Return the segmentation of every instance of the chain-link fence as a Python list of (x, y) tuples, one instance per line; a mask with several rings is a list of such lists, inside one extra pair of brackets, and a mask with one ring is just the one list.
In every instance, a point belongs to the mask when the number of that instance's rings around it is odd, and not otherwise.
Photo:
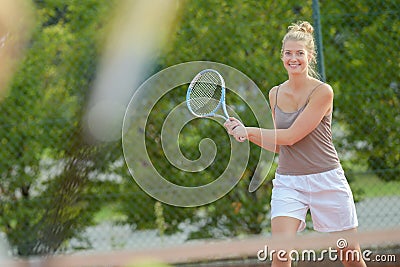
[[(0, 228), (14, 255), (25, 256), (86, 249), (105, 250), (166, 246), (201, 238), (222, 238), (266, 234), (270, 231), (269, 207), (275, 163), (262, 186), (254, 193), (248, 193), (248, 185), (255, 169), (260, 149), (252, 145), (247, 166), (242, 178), (235, 188), (217, 201), (198, 207), (176, 207), (158, 202), (141, 189), (131, 176), (125, 162), (121, 139), (95, 143), (85, 136), (85, 114), (99, 70), (109, 21), (114, 14), (115, 3), (111, 1), (50, 1), (33, 1), (35, 21), (31, 37), (0, 105), (0, 138), (2, 146), (0, 154)], [(400, 5), (398, 1), (347, 0), (343, 1), (320, 1), (319, 5), (326, 79), (335, 92), (335, 108), (333, 116), (334, 141), (355, 197), (360, 227), (365, 230), (400, 226), (400, 117), (399, 113), (400, 89), (399, 65)], [(159, 53), (151, 58), (151, 70), (141, 80), (167, 67), (184, 62), (204, 60), (223, 63), (241, 71), (256, 83), (267, 99), (269, 89), (285, 80), (286, 74), (280, 59), (281, 41), (290, 23), (300, 20), (314, 21), (311, 1), (235, 1), (210, 0), (180, 2), (166, 44)], [(197, 146), (203, 138), (212, 137), (218, 150), (214, 163), (202, 172), (184, 172), (169, 163), (160, 140), (163, 123), (170, 111), (185, 100), (186, 86), (179, 86), (166, 94), (155, 103), (146, 125), (142, 130), (145, 135), (147, 152), (155, 168), (168, 180), (183, 186), (197, 186), (209, 183), (221, 174), (229, 161), (229, 138), (220, 124), (209, 120), (195, 120), (183, 128), (178, 139), (183, 155), (195, 161), (201, 154)], [(238, 96), (228, 94), (227, 101), (235, 107), (244, 106), (236, 111), (245, 123), (254, 124), (254, 116)], [(0, 52), (14, 36), (2, 31)], [(133, 96), (133, 84), (129, 95)]]

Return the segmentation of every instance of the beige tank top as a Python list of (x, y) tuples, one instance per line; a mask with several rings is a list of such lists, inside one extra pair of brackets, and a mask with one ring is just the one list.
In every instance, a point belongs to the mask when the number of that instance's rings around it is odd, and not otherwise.
[[(332, 117), (332, 113), (324, 117), (315, 129), (301, 140), (291, 146), (285, 145), (280, 145), (278, 167), (276, 173), (284, 175), (303, 175), (319, 173), (338, 168), (341, 166), (337, 153), (332, 141), (331, 123)], [(311, 95), (320, 84), (312, 90), (308, 97), (305, 105), (295, 112), (288, 113), (281, 110), (277, 104), (279, 88), (281, 86), (277, 87), (275, 106), (274, 105), (276, 129), (288, 129), (294, 122), (299, 115), (305, 108)]]

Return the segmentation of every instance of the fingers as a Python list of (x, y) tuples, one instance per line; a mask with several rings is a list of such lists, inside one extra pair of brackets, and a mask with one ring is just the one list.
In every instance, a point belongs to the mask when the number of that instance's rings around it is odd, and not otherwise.
[(238, 119), (234, 117), (230, 117), (228, 120), (232, 122), (235, 122), (241, 124), (240, 120), (238, 120)]
[(235, 136), (235, 140), (239, 142), (243, 142), (247, 139), (245, 137), (241, 136)]
[(234, 138), (239, 142), (244, 142), (246, 139), (247, 141), (247, 134), (246, 129), (242, 123), (237, 119), (233, 117), (230, 117), (224, 124), (224, 126), (227, 130), (228, 134), (233, 135)]
[(237, 132), (234, 132), (233, 137), (234, 137), (236, 141), (241, 142), (243, 142), (247, 140), (247, 136), (243, 134), (242, 130), (241, 132), (235, 133)]
[(236, 127), (232, 130), (232, 134), (237, 141), (242, 142), (246, 140), (247, 138), (247, 132), (246, 127), (241, 124), (242, 125), (240, 125)]
[(233, 133), (232, 130), (241, 125), (241, 122), (240, 121), (236, 119), (231, 117), (231, 118), (228, 119), (224, 124), (224, 126), (227, 130), (230, 135), (234, 134)]

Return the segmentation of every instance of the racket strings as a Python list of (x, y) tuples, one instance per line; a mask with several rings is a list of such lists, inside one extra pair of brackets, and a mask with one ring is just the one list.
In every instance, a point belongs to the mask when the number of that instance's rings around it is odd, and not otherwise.
[(215, 112), (219, 105), (221, 100), (222, 94), (222, 88), (220, 84), (221, 82), (219, 78), (215, 73), (210, 72), (206, 72), (199, 76), (197, 80), (192, 84), (189, 101), (192, 111), (198, 115), (202, 116), (209, 115)]

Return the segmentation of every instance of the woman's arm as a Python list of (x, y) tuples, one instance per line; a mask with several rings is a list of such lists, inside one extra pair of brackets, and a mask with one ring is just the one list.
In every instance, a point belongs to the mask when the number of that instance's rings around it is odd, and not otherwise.
[(275, 153), (279, 153), (279, 146), (272, 143), (267, 143), (262, 139), (260, 135), (258, 136), (254, 136), (250, 138), (249, 136), (248, 140), (257, 145), (261, 147), (262, 148)]
[(313, 93), (313, 94), (304, 110), (295, 121), (289, 129), (265, 129), (253, 127), (237, 127), (232, 130), (232, 134), (237, 140), (244, 137), (253, 142), (281, 145), (293, 145), (302, 139), (316, 128), (326, 114), (331, 111), (333, 100), (333, 91), (329, 85), (325, 84)]
[[(275, 142), (269, 143), (263, 141), (261, 137), (261, 135), (255, 135), (250, 138), (249, 137), (240, 139), (236, 138), (237, 141), (242, 142), (246, 139), (259, 146), (262, 148), (275, 153), (279, 153), (279, 146), (274, 144), (276, 143)], [(272, 113), (272, 116), (274, 124), (274, 128), (276, 128), (275, 125), (275, 109), (274, 111), (276, 97), (277, 85), (270, 90), (269, 95), (269, 100)], [(230, 122), (229, 120), (226, 124), (225, 122), (225, 126), (228, 130), (228, 133), (233, 135), (232, 129), (237, 127), (240, 126), (244, 127), (244, 126), (240, 121), (235, 118), (230, 118)]]
[[(261, 131), (269, 131), (266, 129), (251, 127), (246, 127), (237, 119), (232, 117), (224, 124), (227, 129), (229, 134), (233, 135), (238, 142), (244, 142), (246, 139), (259, 146), (262, 148), (275, 153), (279, 153), (279, 146), (275, 144), (274, 140), (273, 142), (266, 141)], [(251, 135), (248, 133), (254, 129), (254, 134)], [(275, 130), (270, 130), (273, 132)]]

